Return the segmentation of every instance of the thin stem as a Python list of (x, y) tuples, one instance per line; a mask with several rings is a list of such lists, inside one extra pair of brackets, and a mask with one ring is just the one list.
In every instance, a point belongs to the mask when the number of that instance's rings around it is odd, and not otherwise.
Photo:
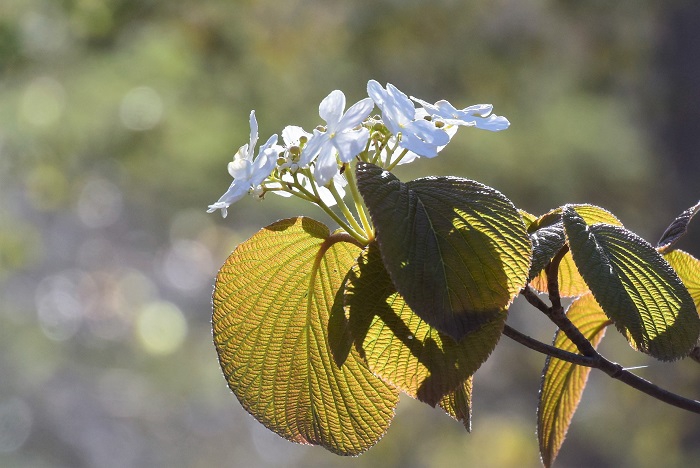
[(540, 353), (577, 365), (599, 369), (611, 377), (616, 379), (654, 398), (676, 407), (695, 413), (700, 414), (700, 401), (683, 397), (660, 387), (624, 369), (621, 365), (611, 362), (596, 352), (597, 356), (591, 357), (568, 352), (559, 348), (543, 343), (524, 334), (506, 325), (503, 331), (504, 335), (525, 346)]
[(683, 397), (658, 386), (649, 381), (638, 376), (626, 370), (621, 366), (606, 359), (602, 356), (598, 355), (600, 362), (596, 367), (612, 377), (646, 394), (666, 403), (688, 411), (700, 414), (700, 401)]
[(390, 171), (391, 170), (405, 157), (408, 152), (408, 150), (406, 149), (404, 149), (396, 160), (387, 167), (386, 170)]
[(374, 236), (374, 231), (373, 226), (367, 215), (367, 209), (364, 203), (364, 200), (359, 192), (355, 175), (353, 168), (346, 164), (346, 169), (344, 173), (346, 177), (355, 205), (357, 211), (367, 236), (371, 240)]
[(328, 187), (335, 200), (337, 205), (340, 209), (347, 220), (353, 228), (359, 233), (364, 232), (364, 230), (357, 221), (348, 207), (340, 195), (332, 180), (328, 185)]
[(552, 302), (552, 308), (562, 309), (558, 281), (558, 274), (559, 266), (564, 256), (569, 250), (568, 244), (563, 246), (557, 253), (546, 267), (547, 283), (549, 295)]
[(388, 143), (388, 138), (386, 138), (379, 141), (380, 140), (375, 140), (375, 145), (377, 149), (376, 150), (371, 162), (375, 164), (376, 164), (380, 157), (382, 152), (386, 147)]
[(315, 185), (316, 184), (312, 184), (312, 189), (314, 193), (309, 192), (308, 189), (304, 188), (298, 180), (296, 172), (293, 176), (295, 181), (295, 187), (306, 196), (310, 198), (310, 200), (325, 212), (343, 229), (350, 235), (363, 245), (365, 245), (370, 241), (359, 232), (354, 229), (344, 221), (329, 207), (324, 203), (322, 201)]
[(591, 343), (567, 317), (561, 304), (561, 298), (559, 290), (558, 277), (559, 264), (569, 249), (567, 244), (554, 256), (546, 268), (549, 298), (552, 305), (545, 313), (576, 346), (583, 355), (594, 357), (599, 355)]
[(575, 364), (587, 367), (595, 367), (596, 363), (592, 358), (569, 352), (542, 342), (522, 333), (519, 331), (507, 325), (506, 324), (502, 333), (517, 342), (531, 349), (552, 357)]

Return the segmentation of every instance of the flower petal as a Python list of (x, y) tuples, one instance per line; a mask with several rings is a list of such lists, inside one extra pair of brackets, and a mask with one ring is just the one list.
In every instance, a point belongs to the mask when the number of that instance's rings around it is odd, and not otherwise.
[(450, 140), (450, 138), (444, 130), (435, 126), (435, 124), (426, 120), (421, 119), (413, 122), (410, 127), (412, 132), (422, 140), (428, 143), (438, 146), (442, 146), (448, 144)]
[(348, 163), (364, 149), (369, 139), (370, 135), (368, 129), (362, 128), (355, 131), (349, 131), (341, 133), (337, 133), (331, 141), (339, 153), (339, 158), (341, 162)]
[(387, 94), (383, 87), (375, 80), (369, 80), (367, 86), (367, 90), (368, 94), (378, 107), (383, 110), (383, 107), (387, 97)]
[(337, 131), (341, 131), (341, 129), (351, 129), (362, 123), (370, 114), (374, 107), (374, 103), (371, 98), (366, 98), (351, 106), (340, 120)]
[(494, 131), (500, 131), (509, 128), (510, 123), (506, 117), (493, 114), (486, 118), (478, 118), (475, 120), (477, 128), (485, 130)]
[(342, 116), (346, 103), (345, 95), (339, 90), (334, 90), (319, 104), (319, 114), (327, 123), (330, 131), (334, 131)]
[(415, 107), (407, 95), (400, 91), (400, 90), (390, 83), (387, 83), (387, 92), (393, 101), (392, 105), (398, 109), (403, 115), (410, 119), (415, 119)]
[(299, 167), (306, 167), (314, 160), (321, 150), (324, 145), (328, 144), (329, 138), (328, 134), (314, 129), (313, 135), (306, 144), (303, 149), (298, 163)]
[(319, 155), (315, 163), (315, 169), (314, 174), (316, 182), (320, 186), (325, 186), (339, 171), (338, 164), (336, 158), (336, 149), (330, 144), (323, 146)]
[(306, 137), (308, 140), (312, 135), (304, 130), (302, 127), (290, 125), (284, 128), (282, 132), (282, 138), (285, 145), (287, 147), (299, 144), (301, 137)]
[(248, 148), (248, 156), (251, 161), (254, 153), (258, 138), (258, 127), (257, 120), (253, 109), (250, 114), (249, 120), (250, 128), (250, 142)]

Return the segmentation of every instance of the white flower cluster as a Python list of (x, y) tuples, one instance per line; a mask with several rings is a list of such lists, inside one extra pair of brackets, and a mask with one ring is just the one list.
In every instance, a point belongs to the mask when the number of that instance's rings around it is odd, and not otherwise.
[[(225, 218), (229, 206), (249, 193), (262, 197), (267, 191), (288, 197), (294, 195), (315, 203), (331, 214), (329, 207), (338, 204), (348, 217), (343, 200), (345, 186), (354, 182), (351, 170), (346, 172), (347, 165), (354, 159), (371, 162), (388, 169), (413, 161), (417, 157), (434, 157), (447, 145), (459, 126), (474, 127), (491, 131), (498, 131), (508, 128), (509, 120), (491, 113), (493, 106), (485, 104), (472, 106), (459, 110), (443, 99), (433, 104), (406, 95), (389, 83), (384, 87), (372, 79), (367, 85), (368, 97), (346, 109), (346, 98), (341, 90), (332, 91), (319, 105), (319, 115), (326, 122), (309, 133), (297, 126), (288, 126), (282, 132), (283, 145), (278, 145), (278, 135), (271, 136), (255, 153), (258, 137), (258, 127), (254, 110), (250, 115), (250, 142), (240, 148), (227, 168), (234, 180), (224, 195), (215, 203), (209, 206), (208, 213), (220, 209)], [(376, 105), (381, 112), (381, 117), (370, 116)], [(356, 208), (362, 204), (356, 200)], [(416, 108), (414, 102), (422, 107)]]

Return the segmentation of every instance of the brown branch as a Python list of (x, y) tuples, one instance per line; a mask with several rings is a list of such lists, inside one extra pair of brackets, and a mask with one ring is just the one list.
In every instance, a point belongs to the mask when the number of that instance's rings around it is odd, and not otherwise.
[(597, 363), (595, 360), (589, 357), (569, 352), (551, 345), (546, 344), (527, 335), (507, 325), (506, 324), (502, 333), (517, 342), (529, 348), (549, 356), (575, 364), (587, 367), (595, 367)]
[(529, 284), (521, 291), (525, 298), (534, 306), (546, 314), (577, 347), (583, 356), (566, 352), (558, 348), (544, 344), (525, 335), (507, 326), (504, 330), (504, 334), (535, 351), (575, 364), (599, 369), (608, 375), (650, 396), (673, 406), (692, 412), (700, 414), (700, 401), (683, 397), (658, 386), (624, 369), (621, 365), (611, 362), (599, 353), (591, 343), (569, 319), (562, 308), (558, 282), (558, 269), (560, 261), (568, 250), (567, 245), (555, 255), (546, 269), (549, 295), (552, 306), (548, 308)]

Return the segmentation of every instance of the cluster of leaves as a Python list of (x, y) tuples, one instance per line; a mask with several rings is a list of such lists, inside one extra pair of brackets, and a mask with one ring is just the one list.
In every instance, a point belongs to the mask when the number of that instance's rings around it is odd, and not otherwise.
[[(388, 171), (365, 161), (356, 163), (357, 184), (374, 226), (376, 237), (363, 244), (343, 231), (331, 232), (323, 223), (304, 217), (285, 219), (267, 226), (235, 249), (218, 274), (213, 299), (213, 326), (215, 343), (225, 378), (245, 409), (269, 429), (294, 442), (319, 445), (341, 455), (357, 455), (374, 445), (389, 428), (401, 392), (444, 410), (470, 430), (473, 374), (488, 357), (505, 331), (509, 305), (518, 294), (526, 293), (533, 304), (542, 303), (534, 291), (548, 292), (553, 307), (541, 307), (560, 327), (552, 346), (588, 360), (601, 357), (594, 351), (609, 324), (614, 324), (634, 349), (666, 362), (682, 358), (696, 349), (700, 332), (700, 261), (673, 247), (700, 204), (678, 217), (655, 247), (628, 230), (611, 213), (592, 205), (566, 205), (537, 218), (519, 210), (503, 194), (478, 182), (456, 177), (429, 177), (403, 183)], [(591, 369), (565, 360), (549, 356), (544, 367), (538, 414), (538, 432), (543, 463), (550, 466), (559, 450)], [(561, 322), (554, 318), (560, 296), (576, 296)]]

